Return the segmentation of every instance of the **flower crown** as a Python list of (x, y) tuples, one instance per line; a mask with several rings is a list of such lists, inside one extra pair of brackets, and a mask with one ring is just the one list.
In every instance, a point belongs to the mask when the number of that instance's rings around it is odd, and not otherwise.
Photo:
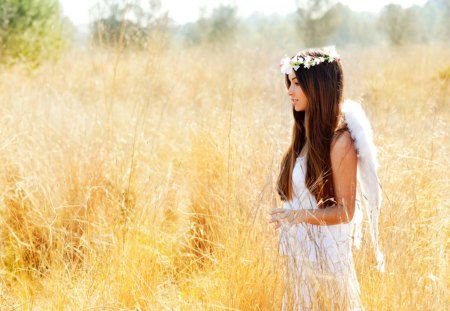
[(340, 56), (336, 51), (334, 46), (330, 46), (322, 48), (324, 55), (319, 57), (313, 57), (308, 55), (306, 56), (302, 56), (299, 51), (294, 57), (290, 58), (286, 56), (282, 58), (280, 63), (281, 73), (288, 74), (292, 74), (292, 67), (296, 71), (302, 64), (304, 68), (309, 68), (313, 66), (317, 65), (328, 60), (329, 64), (335, 60), (340, 62)]

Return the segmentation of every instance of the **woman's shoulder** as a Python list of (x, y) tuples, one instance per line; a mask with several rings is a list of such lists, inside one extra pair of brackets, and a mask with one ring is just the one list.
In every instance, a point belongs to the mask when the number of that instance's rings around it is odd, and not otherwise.
[(338, 133), (334, 135), (331, 145), (331, 151), (330, 153), (331, 161), (340, 161), (344, 158), (348, 157), (356, 159), (357, 157), (357, 152), (354, 143), (353, 139), (349, 130), (348, 129), (344, 129)]
[(349, 138), (351, 142), (353, 140), (349, 127), (348, 128), (347, 123), (343, 117), (341, 117), (339, 121), (338, 125), (334, 132), (331, 142), (331, 147), (332, 149), (334, 144), (335, 145), (338, 140), (339, 140), (341, 144), (347, 142), (348, 142)]
[(333, 137), (331, 144), (331, 150), (338, 148), (347, 147), (353, 144), (353, 139), (349, 130), (348, 129), (344, 130), (343, 130), (338, 133), (336, 132), (334, 136)]

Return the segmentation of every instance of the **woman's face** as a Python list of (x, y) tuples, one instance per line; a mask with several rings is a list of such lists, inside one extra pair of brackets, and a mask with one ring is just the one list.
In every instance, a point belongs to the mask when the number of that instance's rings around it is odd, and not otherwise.
[(291, 74), (289, 74), (290, 86), (288, 90), (288, 94), (291, 100), (291, 103), (295, 111), (305, 111), (307, 107), (308, 104), (307, 99), (298, 81), (294, 71), (293, 70)]

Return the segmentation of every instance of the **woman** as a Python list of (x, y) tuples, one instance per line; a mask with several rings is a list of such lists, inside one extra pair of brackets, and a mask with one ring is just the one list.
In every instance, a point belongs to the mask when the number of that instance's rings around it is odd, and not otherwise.
[(370, 125), (359, 105), (353, 102), (342, 102), (343, 84), (343, 73), (339, 57), (333, 47), (328, 48), (304, 50), (291, 58), (282, 59), (281, 70), (285, 75), (288, 92), (293, 108), (294, 124), (291, 144), (282, 160), (277, 186), (279, 195), (284, 202), (283, 207), (272, 210), (270, 223), (275, 223), (275, 229), (280, 228), (280, 253), (287, 257), (286, 289), (283, 298), (283, 309), (310, 310), (336, 309), (341, 310), (359, 310), (363, 309), (360, 299), (360, 290), (354, 267), (352, 252), (352, 242), (355, 235), (355, 224), (359, 224), (362, 216), (359, 195), (357, 191), (358, 179), (362, 188), (376, 193), (369, 195), (368, 213), (378, 258), (381, 265), (382, 256), (378, 249), (377, 236), (378, 211), (380, 202), (379, 189), (376, 176), (376, 153), (372, 141)]

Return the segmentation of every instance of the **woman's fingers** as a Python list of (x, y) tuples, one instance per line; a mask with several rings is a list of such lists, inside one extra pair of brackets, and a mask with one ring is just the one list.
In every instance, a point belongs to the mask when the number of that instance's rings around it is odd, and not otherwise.
[(277, 221), (281, 221), (286, 218), (289, 214), (290, 211), (288, 210), (283, 210), (272, 214), (272, 217), (269, 222), (271, 223)]
[(280, 214), (276, 215), (273, 215), (269, 222), (272, 223), (277, 221), (281, 221), (285, 216), (286, 215)]
[(270, 220), (269, 219), (269, 223), (275, 223), (274, 229), (278, 229), (286, 219), (287, 220), (291, 223), (290, 218), (293, 211), (289, 209), (278, 208), (274, 208), (276, 209), (271, 210), (269, 214), (272, 216)]
[(272, 215), (273, 215), (285, 212), (286, 210), (287, 209), (280, 208), (276, 208), (272, 210), (271, 210), (269, 214)]

